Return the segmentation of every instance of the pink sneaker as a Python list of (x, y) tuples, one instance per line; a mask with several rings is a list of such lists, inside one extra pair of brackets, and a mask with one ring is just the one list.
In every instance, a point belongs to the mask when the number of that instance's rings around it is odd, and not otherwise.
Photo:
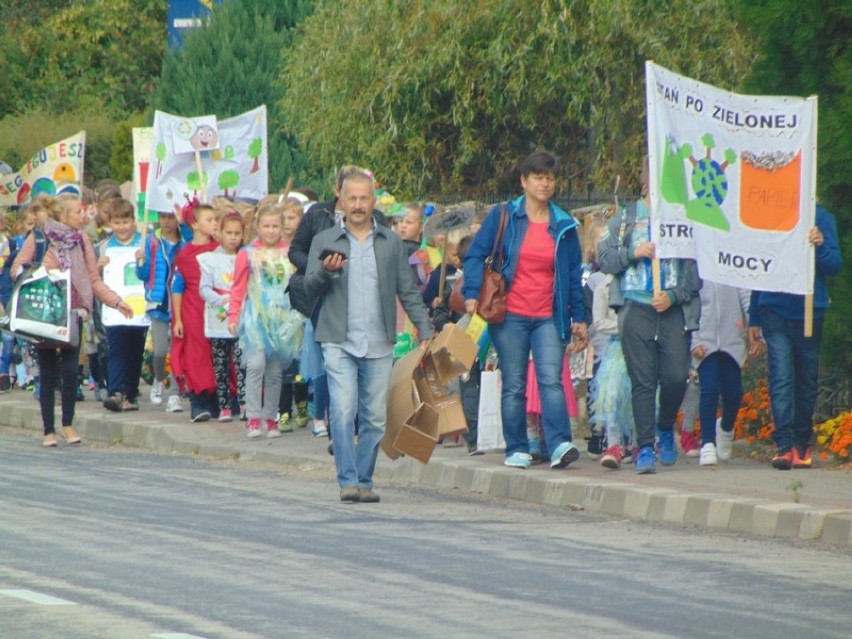
[(260, 420), (258, 417), (249, 419), (246, 427), (247, 429), (247, 438), (255, 438), (262, 437), (263, 434), (261, 430)]
[(699, 456), (699, 444), (697, 439), (693, 433), (685, 431), (681, 433), (681, 447), (685, 456), (694, 458)]
[(273, 438), (280, 437), (281, 433), (279, 430), (278, 424), (273, 418), (264, 420), (267, 438)]
[(220, 410), (220, 414), (217, 421), (224, 423), (233, 421), (232, 414), (230, 408), (224, 408)]

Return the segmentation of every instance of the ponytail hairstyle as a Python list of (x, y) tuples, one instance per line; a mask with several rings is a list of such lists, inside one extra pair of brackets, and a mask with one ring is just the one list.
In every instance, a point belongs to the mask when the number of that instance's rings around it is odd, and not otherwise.
[(56, 198), (44, 195), (42, 195), (31, 201), (31, 202), (25, 210), (27, 214), (31, 213), (35, 216), (36, 228), (42, 229), (45, 220), (49, 218), (58, 222), (61, 221), (62, 212)]

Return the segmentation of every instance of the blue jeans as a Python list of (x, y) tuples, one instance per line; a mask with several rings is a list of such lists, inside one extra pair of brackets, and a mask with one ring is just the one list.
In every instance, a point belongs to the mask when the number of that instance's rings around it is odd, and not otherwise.
[(314, 378), (313, 383), (314, 419), (326, 422), (329, 404), (329, 394), (327, 377), (325, 373)]
[(702, 444), (717, 442), (715, 428), (718, 400), (722, 397), (722, 417), (721, 428), (726, 432), (732, 432), (743, 395), (740, 367), (736, 360), (726, 352), (716, 351), (704, 358), (698, 368), (699, 380), (699, 413)]
[(775, 425), (773, 436), (779, 450), (785, 450), (794, 445), (804, 448), (810, 445), (813, 431), (813, 417), (818, 388), (819, 357), (823, 319), (815, 317), (813, 321), (813, 335), (809, 338), (804, 337), (803, 321), (788, 319), (766, 308), (761, 308), (759, 312), (763, 337), (766, 343), (769, 369), (769, 388), (771, 409)]
[(507, 457), (515, 453), (529, 453), (526, 425), (526, 393), (529, 356), (532, 352), (542, 409), (542, 423), (547, 449), (552, 453), (561, 443), (573, 440), (562, 380), (564, 348), (553, 318), (535, 319), (506, 312), (504, 323), (489, 325), (489, 333), (497, 351), (502, 378), (501, 410)]
[(117, 393), (122, 393), (129, 401), (136, 401), (139, 394), (139, 382), (141, 374), (146, 337), (148, 328), (144, 326), (131, 326), (119, 325), (106, 328), (110, 351), (108, 363), (108, 394), (111, 396)]
[(8, 375), (13, 364), (13, 360), (15, 343), (15, 338), (13, 335), (6, 333), (2, 333), (2, 351), (0, 354), (0, 375)]
[[(334, 459), (337, 472), (338, 483), (341, 488), (352, 486), (371, 488), (373, 475), (380, 441), (385, 431), (387, 415), (387, 399), (393, 362), (392, 354), (379, 358), (362, 358), (351, 356), (337, 344), (323, 343), (322, 348), (325, 364), (329, 396), (329, 426), (334, 448)], [(356, 413), (360, 422), (356, 445), (355, 441), (355, 423)]]

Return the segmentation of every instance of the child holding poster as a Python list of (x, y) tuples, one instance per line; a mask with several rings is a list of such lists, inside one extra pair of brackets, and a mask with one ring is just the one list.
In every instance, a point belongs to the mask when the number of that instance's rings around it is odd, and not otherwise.
[[(135, 318), (126, 318), (112, 309), (105, 308), (101, 313), (109, 345), (108, 372), (108, 397), (103, 403), (104, 407), (113, 412), (132, 411), (138, 410), (139, 387), (148, 323), (143, 313), (139, 312)], [(104, 279), (111, 286), (130, 304), (135, 293), (140, 305), (139, 311), (144, 310), (144, 299), (141, 282), (135, 273), (136, 253), (141, 246), (141, 234), (137, 231), (134, 207), (128, 200), (117, 199), (112, 201), (108, 209), (111, 236), (103, 245), (102, 254), (97, 263), (102, 270)]]
[(204, 334), (204, 302), (200, 293), (201, 270), (197, 257), (202, 254), (213, 251), (220, 245), (212, 238), (218, 227), (218, 221), (213, 207), (193, 201), (183, 209), (182, 214), (192, 230), (194, 238), (180, 250), (175, 261), (175, 271), (172, 284), (172, 315), (173, 337), (171, 349), (171, 360), (173, 373), (179, 385), (190, 397), (192, 422), (208, 421), (211, 417), (219, 414), (216, 399), (216, 381), (213, 369), (211, 344)]
[(262, 437), (264, 429), (267, 437), (277, 437), (281, 434), (274, 418), (280, 395), (282, 372), (300, 354), (305, 317), (291, 308), (286, 286), (295, 268), (288, 258), (289, 247), (282, 239), (283, 218), (281, 209), (274, 205), (262, 205), (255, 216), (257, 239), (239, 252), (236, 260), (233, 285), (229, 305), (229, 329), (232, 335), (238, 335), (244, 353), (247, 372), (246, 376), (247, 434), (249, 438)]
[(660, 259), (660, 291), (655, 293), (653, 288), (652, 261), (656, 256), (656, 246), (650, 239), (650, 209), (648, 193), (648, 164), (647, 159), (643, 168), (643, 198), (625, 207), (608, 221), (607, 227), (598, 244), (598, 255), (602, 272), (615, 276), (609, 288), (609, 306), (616, 309), (623, 356), (631, 383), (631, 396), (637, 452), (634, 456), (634, 469), (637, 474), (652, 474), (656, 472), (655, 429), (659, 434), (658, 452), (661, 465), (670, 466), (677, 462), (677, 453), (674, 440), (674, 424), (685, 393), (689, 364), (689, 333), (697, 329), (701, 308), (698, 293), (702, 285), (695, 261), (687, 259)]
[(816, 205), (815, 225), (809, 229), (807, 239), (815, 248), (815, 272), (813, 294), (813, 331), (810, 337), (804, 337), (805, 296), (782, 292), (752, 291), (749, 310), (749, 342), (765, 341), (769, 371), (768, 379), (771, 410), (775, 425), (773, 436), (777, 450), (771, 462), (772, 467), (781, 470), (796, 468), (810, 468), (812, 463), (813, 414), (818, 391), (819, 356), (824, 316), (830, 304), (827, 278), (838, 274), (844, 265), (834, 216), (821, 206)]
[(240, 214), (231, 210), (220, 219), (220, 247), (214, 251), (201, 254), (197, 258), (201, 269), (200, 292), (205, 302), (204, 333), (211, 342), (220, 423), (232, 421), (231, 371), (235, 370), (239, 403), (243, 405), (245, 393), (245, 369), (241, 367), (242, 354), (238, 341), (228, 330), (228, 309), (237, 253), (242, 244), (245, 224)]

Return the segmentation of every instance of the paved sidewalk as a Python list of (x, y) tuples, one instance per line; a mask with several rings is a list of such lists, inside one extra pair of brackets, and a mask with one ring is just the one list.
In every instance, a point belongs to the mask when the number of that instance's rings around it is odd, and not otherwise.
[[(705, 527), (709, 529), (820, 541), (834, 545), (852, 548), (852, 471), (819, 466), (808, 470), (777, 471), (765, 464), (738, 457), (713, 469), (699, 467), (697, 460), (680, 457), (675, 467), (659, 467), (656, 475), (637, 476), (627, 464), (617, 471), (608, 471), (584, 455), (565, 470), (551, 470), (543, 464), (526, 471), (503, 467), (500, 453), (469, 457), (465, 448), (437, 448), (428, 466), (407, 458), (391, 461), (380, 452), (375, 476), (379, 488), (384, 478), (420, 486), (460, 490), (540, 504), (599, 512), (629, 519)], [(333, 481), (333, 461), (326, 451), (328, 439), (312, 437), (308, 429), (297, 429), (276, 439), (247, 440), (242, 422), (190, 424), (187, 401), (183, 413), (169, 414), (143, 400), (140, 412), (117, 414), (106, 411), (87, 394), (86, 401), (78, 403), (75, 427), (85, 440), (172, 453), (227, 459), (327, 468)], [(41, 424), (38, 404), (26, 392), (14, 391), (0, 397), (0, 426), (28, 429), (40, 444)], [(330, 487), (329, 496), (336, 499), (337, 491)]]

